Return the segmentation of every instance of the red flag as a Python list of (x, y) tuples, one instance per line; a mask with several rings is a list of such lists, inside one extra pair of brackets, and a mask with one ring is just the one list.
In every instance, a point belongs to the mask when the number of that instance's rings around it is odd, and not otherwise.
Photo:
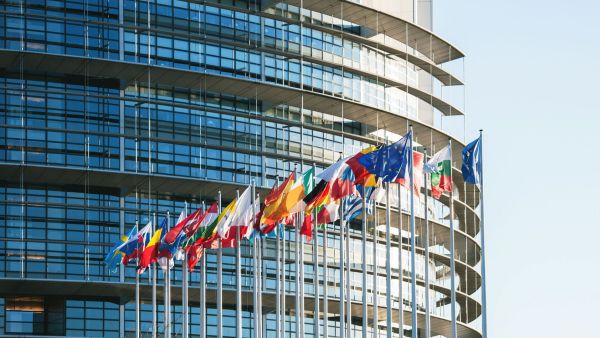
[(202, 213), (201, 209), (196, 210), (196, 211), (189, 215), (180, 222), (173, 227), (164, 237), (164, 241), (168, 244), (172, 244), (177, 238), (180, 233), (188, 223), (192, 224), (190, 222), (199, 217)]
[(194, 244), (187, 249), (187, 265), (190, 272), (193, 272), (194, 268), (199, 260), (200, 260), (204, 252), (204, 248), (202, 245)]
[(306, 236), (307, 241), (311, 241), (312, 240), (313, 226), (313, 222), (312, 213), (307, 213), (309, 214), (305, 214), (304, 220), (300, 231), (300, 234)]

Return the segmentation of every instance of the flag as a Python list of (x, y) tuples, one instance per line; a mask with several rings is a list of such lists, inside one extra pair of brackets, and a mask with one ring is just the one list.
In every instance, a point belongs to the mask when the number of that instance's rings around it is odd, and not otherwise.
[(295, 173), (292, 172), (284, 182), (279, 187), (273, 187), (270, 193), (266, 197), (264, 202), (265, 206), (262, 210), (260, 222), (263, 225), (261, 229), (263, 233), (268, 233), (275, 227), (278, 221), (285, 217), (285, 209), (282, 205), (284, 197), (290, 190), (294, 183)]
[(187, 265), (190, 272), (194, 272), (193, 271), (197, 263), (201, 258), (204, 253), (205, 248), (202, 245), (198, 244), (194, 244), (188, 248), (187, 251)]
[(159, 229), (155, 231), (150, 240), (145, 246), (140, 259), (138, 266), (138, 271), (137, 269), (138, 274), (142, 274), (151, 263), (156, 261), (158, 254), (158, 250), (162, 232), (163, 228), (159, 228)]
[(343, 218), (348, 222), (352, 221), (355, 218), (361, 213), (362, 207), (362, 200), (359, 195), (353, 194), (346, 197), (343, 201), (343, 207), (344, 213)]
[(201, 244), (205, 246), (209, 246), (212, 243), (219, 233), (219, 229), (229, 228), (231, 221), (231, 217), (236, 205), (236, 199), (234, 199), (227, 207), (223, 209), (221, 213), (205, 228), (194, 243), (190, 243), (190, 245), (195, 244)]
[(355, 184), (365, 184), (369, 182), (373, 183), (374, 179), (374, 175), (371, 174), (358, 160), (363, 156), (379, 149), (382, 146), (369, 146), (353, 156), (346, 161), (347, 165), (351, 168), (355, 177)]
[(470, 143), (463, 149), (462, 154), (462, 161), (463, 161), (461, 169), (463, 177), (465, 183), (476, 184), (480, 184), (481, 180), (482, 167), (481, 154), (481, 137), (480, 137)]
[(313, 209), (328, 203), (330, 195), (330, 191), (331, 187), (326, 180), (321, 180), (305, 197), (303, 200), (305, 207), (304, 209), (305, 213), (310, 213)]
[(337, 200), (353, 192), (355, 188), (354, 182), (356, 178), (351, 168), (347, 163), (350, 158), (345, 158), (339, 160), (327, 168), (320, 174), (316, 177), (328, 182), (330, 187), (329, 189), (330, 199)]
[(332, 201), (326, 205), (321, 208), (317, 214), (317, 224), (329, 224), (334, 222), (339, 219), (339, 208), (340, 204), (336, 201)]
[[(255, 210), (258, 203), (252, 193), (252, 187), (248, 186), (244, 192), (240, 195), (236, 204), (236, 208), (230, 224), (230, 231), (235, 228), (235, 233), (240, 235), (241, 238), (246, 238), (250, 236), (252, 228), (250, 225), (255, 222), (256, 214)], [(230, 238), (231, 234), (226, 234), (221, 238)]]
[(150, 222), (140, 230), (131, 238), (120, 247), (119, 246), (119, 250), (124, 253), (122, 261), (122, 264), (125, 265), (130, 261), (141, 256), (146, 243), (150, 240), (150, 234), (152, 230), (152, 223)]
[(118, 265), (121, 261), (123, 253), (119, 250), (121, 246), (131, 239), (135, 236), (136, 227), (133, 227), (127, 236), (121, 236), (120, 241), (115, 244), (109, 251), (105, 257), (105, 262), (109, 270), (114, 273), (117, 269)]
[[(202, 212), (200, 208), (194, 212), (186, 217), (182, 218), (185, 213), (183, 209), (176, 224), (165, 236), (164, 239), (165, 243), (170, 244), (174, 242), (185, 227), (189, 225), (194, 223), (194, 222)], [(188, 230), (189, 232), (189, 227)]]
[(435, 199), (439, 199), (443, 192), (448, 192), (452, 191), (451, 172), (451, 151), (450, 144), (438, 152), (426, 163), (424, 168), (426, 172), (431, 173), (431, 185), (432, 195)]
[(303, 222), (300, 230), (300, 234), (305, 236), (307, 241), (311, 241), (312, 240), (313, 226), (313, 217), (312, 213), (309, 213), (305, 214)]
[[(241, 226), (232, 226), (228, 232), (226, 237), (221, 239), (221, 248), (235, 248), (239, 245), (239, 241), (245, 236), (247, 232), (251, 234), (253, 232), (247, 230), (252, 228), (248, 225)], [(239, 240), (238, 239), (239, 235)]]
[(410, 145), (412, 137), (412, 133), (409, 131), (405, 136), (398, 141), (392, 144), (383, 146), (381, 148), (362, 155), (357, 160), (370, 174), (374, 174), (384, 182), (392, 182), (399, 178), (404, 178), (409, 160), (410, 149)]
[(183, 237), (182, 242), (182, 249), (192, 245), (202, 236), (205, 229), (213, 223), (218, 216), (218, 203), (216, 200), (202, 215), (197, 221), (196, 229), (193, 234), (189, 237), (185, 236), (184, 232), (182, 232)]
[(288, 210), (290, 214), (294, 214), (305, 210), (307, 204), (302, 200), (314, 189), (314, 168), (309, 168), (302, 176), (302, 178), (297, 180), (292, 187), (286, 196), (284, 202), (286, 210)]
[[(423, 170), (424, 154), (417, 152), (413, 152), (413, 167), (414, 187), (414, 191), (417, 196), (420, 196), (420, 191), (423, 184)], [(399, 183), (408, 189), (410, 189), (409, 185), (410, 179), (408, 173), (403, 177), (405, 178), (400, 178), (396, 179), (395, 183)], [(408, 166), (407, 169), (408, 172)]]

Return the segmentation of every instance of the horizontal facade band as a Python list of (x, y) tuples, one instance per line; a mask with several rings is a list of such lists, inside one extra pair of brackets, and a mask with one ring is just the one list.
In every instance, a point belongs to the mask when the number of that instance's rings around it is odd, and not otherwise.
[[(398, 41), (407, 45), (430, 58), (436, 64), (440, 64), (464, 57), (464, 53), (440, 37), (428, 30), (422, 27), (398, 17), (371, 7), (348, 0), (292, 0), (285, 3), (313, 11), (329, 15), (361, 26), (370, 29), (374, 35), (377, 33), (386, 35)], [(278, 3), (277, 1), (271, 1), (272, 5)]]
[[(84, 23), (106, 27), (112, 26), (113, 27), (139, 31), (144, 33), (148, 31), (153, 33), (189, 39), (196, 41), (217, 43), (245, 48), (250, 48), (269, 53), (273, 53), (291, 58), (303, 58), (317, 64), (328, 66), (342, 66), (342, 65), (305, 55), (264, 47), (259, 47), (230, 40), (224, 39), (220, 39), (206, 35), (203, 36), (197, 33), (192, 34), (188, 34), (178, 31), (161, 28), (149, 28), (139, 25), (137, 26), (112, 22), (106, 22), (37, 14), (33, 13), (28, 13), (26, 17)], [(377, 49), (390, 56), (394, 56), (418, 67), (425, 72), (430, 74), (446, 86), (452, 86), (465, 85), (462, 81), (445, 70), (427, 59), (421, 58), (410, 53), (405, 50), (401, 50), (378, 42), (375, 42), (364, 37), (344, 32), (343, 35), (340, 31), (327, 27), (304, 22), (303, 26), (309, 28), (322, 31), (344, 39)], [(256, 14), (266, 18), (292, 23), (300, 24), (299, 20), (294, 20), (289, 18), (263, 12), (257, 12), (220, 4), (211, 4), (216, 7), (239, 12)], [(376, 75), (365, 72), (355, 68), (345, 65), (342, 67), (351, 69), (358, 74), (362, 74), (375, 79)], [(4, 14), (14, 16), (19, 15), (9, 11), (0, 11), (0, 14)], [(385, 83), (385, 78), (379, 77), (381, 83)], [(393, 81), (387, 81), (392, 85)], [(458, 112), (458, 108), (452, 107)]]
[(82, 76), (87, 73), (88, 77), (119, 79), (124, 87), (136, 81), (145, 83), (149, 71), (152, 83), (184, 88), (197, 88), (257, 99), (274, 105), (283, 104), (321, 112), (374, 126), (379, 126), (400, 135), (407, 133), (409, 123), (413, 125), (415, 138), (415, 142), (422, 144), (430, 149), (442, 149), (451, 138), (454, 144), (453, 153), (460, 153), (464, 145), (462, 141), (452, 137), (440, 130), (411, 118), (345, 99), (303, 90), (281, 85), (235, 78), (227, 76), (201, 73), (157, 66), (145, 65), (136, 63), (42, 53), (0, 50), (0, 68), (11, 70), (18, 70), (22, 59), (24, 68), (34, 72), (70, 74)]
[[(69, 295), (79, 297), (106, 299), (119, 304), (125, 304), (135, 300), (135, 284), (122, 282), (103, 282), (27, 279), (0, 278), (0, 288), (2, 294), (13, 295)], [(431, 328), (433, 334), (451, 337), (451, 323), (449, 319), (431, 315)], [(467, 324), (457, 321), (457, 332), (461, 338), (481, 338), (481, 333)], [(276, 299), (275, 294), (270, 291), (262, 291), (262, 304), (264, 313), (275, 311)], [(223, 305), (227, 308), (235, 308), (235, 289), (223, 288)], [(200, 290), (197, 286), (190, 286), (188, 291), (189, 297), (189, 305), (194, 306), (199, 306)], [(152, 285), (140, 285), (140, 299), (149, 301), (152, 297)], [(171, 302), (175, 304), (181, 303), (181, 287), (171, 287)], [(339, 313), (339, 301), (330, 299), (328, 303), (330, 319), (334, 319), (331, 314)], [(216, 290), (206, 288), (206, 303), (214, 306), (216, 302)], [(362, 304), (352, 302), (352, 316), (358, 318), (362, 317)], [(312, 313), (314, 306), (314, 297), (305, 296), (304, 303), (308, 313)], [(244, 291), (242, 295), (242, 303), (251, 306), (252, 302), (253, 292)], [(295, 296), (288, 294), (285, 301), (286, 307), (292, 310), (295, 308)], [(425, 325), (425, 314), (419, 311), (417, 321), (419, 329), (423, 330)], [(411, 311), (404, 310), (404, 325), (411, 325)], [(378, 318), (385, 318), (387, 310), (384, 306), (378, 306)], [(392, 313), (393, 322), (397, 327), (398, 315), (398, 310), (393, 308)], [(163, 289), (161, 285), (157, 289), (157, 299), (163, 299)], [(368, 317), (373, 317), (373, 306), (368, 304)], [(323, 309), (323, 299), (320, 299), (320, 309)]]

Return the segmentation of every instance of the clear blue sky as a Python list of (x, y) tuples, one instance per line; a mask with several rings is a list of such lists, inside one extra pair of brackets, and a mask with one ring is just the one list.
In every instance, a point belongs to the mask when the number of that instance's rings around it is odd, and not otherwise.
[(600, 2), (573, 0), (515, 0), (493, 1), (458, 0), (434, 0), (434, 31), (454, 43), (466, 53), (466, 87), (467, 139), (474, 138), (479, 127), (485, 129), (486, 229), (488, 280), (488, 322), (490, 338), (542, 337), (546, 338), (599, 337), (600, 307), (600, 184), (600, 157), (599, 153), (600, 120)]

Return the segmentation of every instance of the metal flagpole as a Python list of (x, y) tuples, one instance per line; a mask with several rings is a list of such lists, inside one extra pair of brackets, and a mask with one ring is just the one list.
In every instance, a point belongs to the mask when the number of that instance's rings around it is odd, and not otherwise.
[[(164, 334), (165, 338), (170, 338), (170, 257), (167, 261), (166, 269), (163, 274), (164, 278), (164, 297), (163, 295), (164, 301)], [(170, 214), (167, 210), (167, 229), (166, 227), (167, 233), (170, 229)]]
[[(314, 290), (314, 336), (318, 338), (320, 335), (320, 316), (319, 301), (320, 303), (319, 294), (319, 281), (318, 242), (318, 214), (316, 208), (313, 211), (313, 220), (314, 224), (313, 229), (313, 250), (312, 254), (313, 266), (314, 276), (313, 274)], [(316, 179), (313, 174), (312, 181), (313, 188), (316, 184)], [(316, 172), (316, 166), (313, 161), (312, 167), (313, 173)]]
[[(258, 333), (257, 338), (262, 338), (263, 332), (263, 328), (262, 301), (262, 289), (263, 285), (262, 260), (262, 238), (259, 237), (260, 241), (258, 243), (257, 250), (257, 254), (258, 280), (257, 297), (258, 305)], [(256, 198), (255, 186), (255, 182), (253, 178), (251, 192), (253, 197)], [(254, 200), (252, 206), (255, 216), (256, 214), (256, 208)], [(254, 227), (254, 219), (251, 226)]]
[(368, 320), (367, 292), (367, 266), (366, 262), (367, 256), (366, 242), (367, 224), (367, 218), (366, 189), (364, 184), (362, 187), (362, 234), (361, 238), (362, 254), (362, 338), (367, 338)]
[(323, 284), (324, 282), (323, 293), (324, 304), (323, 307), (323, 337), (328, 338), (328, 320), (329, 310), (328, 293), (329, 289), (328, 280), (328, 224), (324, 224), (323, 237)]
[(399, 230), (398, 239), (398, 249), (399, 251), (398, 255), (399, 261), (399, 323), (399, 334), (401, 338), (405, 337), (404, 336), (404, 313), (403, 308), (404, 304), (403, 299), (403, 259), (402, 261), (403, 253), (403, 227), (402, 204), (401, 202), (402, 198), (402, 187), (399, 183), (397, 186), (398, 190), (398, 232)]
[(344, 338), (346, 333), (344, 307), (344, 290), (345, 282), (344, 284), (345, 276), (344, 270), (345, 248), (345, 240), (344, 229), (345, 227), (343, 213), (343, 199), (342, 197), (341, 205), (339, 209), (340, 218), (339, 225), (339, 275), (339, 308), (340, 334), (340, 338)]
[(392, 310), (391, 287), (391, 233), (391, 225), (390, 196), (390, 184), (386, 183), (385, 188), (386, 186), (386, 329), (387, 337), (390, 338), (392, 337)]
[[(136, 334), (136, 338), (140, 338), (140, 290), (139, 279), (139, 275), (136, 270), (135, 273), (135, 300), (136, 304), (135, 308)], [(138, 241), (137, 248), (138, 253), (135, 254), (138, 256), (137, 260), (136, 258), (137, 264), (135, 265), (139, 265), (139, 242)], [(136, 223), (136, 229), (139, 233), (139, 224), (137, 220)]]
[[(423, 236), (424, 236), (425, 256), (425, 262), (424, 266), (425, 270), (425, 332), (425, 338), (431, 338), (430, 315), (430, 306), (429, 291), (430, 287), (429, 266), (429, 228), (428, 205), (428, 180), (427, 173), (423, 170), (424, 188), (424, 216), (425, 224)], [(427, 149), (424, 149), (424, 162), (428, 161), (427, 160)]]
[[(281, 336), (285, 338), (286, 327), (285, 329), (286, 319), (286, 250), (286, 232), (284, 231), (282, 235), (282, 257), (281, 268), (282, 272), (281, 279), (281, 289), (282, 287), (281, 296)], [(289, 232), (288, 235), (289, 237)]]
[[(346, 315), (347, 333), (347, 337), (352, 337), (352, 314), (351, 309), (352, 311), (351, 292), (351, 281), (350, 276), (351, 278), (350, 251), (350, 241), (351, 235), (349, 229), (349, 222), (346, 221)], [(347, 213), (347, 209), (344, 213), (345, 214)]]
[(478, 160), (481, 164), (481, 171), (479, 172), (480, 178), (479, 196), (480, 202), (480, 229), (481, 263), (481, 277), (482, 281), (481, 288), (482, 310), (482, 330), (483, 338), (487, 338), (487, 330), (486, 289), (486, 281), (485, 260), (484, 219), (484, 210), (483, 187), (483, 130), (480, 129), (479, 152), (479, 158)]
[[(276, 338), (281, 338), (281, 329), (282, 325), (281, 320), (281, 283), (281, 247), (280, 239), (281, 232), (278, 223), (275, 230), (276, 234)], [(279, 179), (276, 175), (276, 184), (279, 185)]]
[[(304, 294), (304, 242), (300, 233), (299, 234), (299, 246), (298, 253), (299, 251), (298, 262), (299, 266), (300, 296), (300, 317), (299, 328), (298, 332), (300, 337), (304, 336), (305, 311)], [(300, 212), (299, 219), (299, 225), (302, 226), (304, 219), (304, 214)]]
[[(236, 337), (242, 337), (242, 300), (241, 277), (241, 235), (240, 228), (238, 228), (236, 234), (236, 247), (235, 251), (236, 257)], [(239, 200), (239, 190), (236, 189), (236, 200), (240, 201)], [(239, 223), (238, 226), (242, 226)]]
[[(157, 281), (156, 265), (148, 267), (151, 269), (152, 277), (152, 337), (155, 338), (157, 337), (157, 286), (156, 279)], [(156, 230), (156, 213), (153, 213), (153, 235)]]
[(409, 167), (410, 183), (410, 227), (411, 259), (411, 312), (412, 338), (417, 338), (417, 312), (416, 289), (416, 250), (415, 227), (414, 198), (414, 181), (413, 158), (413, 128), (410, 124), (410, 136), (411, 134), (410, 143)]
[[(182, 338), (188, 338), (189, 327), (188, 322), (189, 318), (188, 309), (188, 276), (187, 255), (188, 254), (184, 253), (184, 258), (182, 268), (182, 320)], [(187, 206), (187, 201), (185, 204), (186, 217), (188, 213)]]
[(379, 337), (378, 326), (378, 299), (377, 276), (378, 270), (377, 266), (378, 262), (377, 257), (378, 232), (377, 227), (378, 219), (377, 206), (377, 202), (373, 201), (374, 224), (373, 231), (373, 251), (372, 249), (373, 255), (373, 302), (373, 337), (377, 338)]
[[(222, 245), (220, 236), (216, 239), (218, 240), (217, 263), (217, 337), (222, 338), (222, 333), (223, 319), (222, 314), (223, 310), (222, 295)], [(220, 189), (218, 192), (218, 198), (219, 214), (221, 213), (222, 205), (222, 195)]]
[[(451, 306), (452, 338), (457, 338), (456, 309), (456, 300), (455, 277), (455, 252), (454, 223), (453, 219), (454, 217), (453, 189), (453, 185), (450, 194), (450, 213), (449, 217), (450, 225), (450, 270), (451, 276), (450, 275), (451, 288)], [(450, 139), (448, 145), (449, 146), (451, 166), (452, 166), (452, 144)], [(452, 168), (450, 171), (450, 180), (452, 183)]]
[[(206, 338), (206, 251), (204, 248), (202, 256), (200, 263), (201, 264), (200, 277), (200, 334), (200, 338)], [(206, 212), (206, 206), (203, 200), (202, 207), (203, 213)], [(200, 232), (200, 229), (196, 230)]]
[[(295, 229), (294, 244), (295, 260), (294, 258), (295, 276), (295, 313), (296, 335), (300, 331), (299, 327), (300, 321), (300, 314), (301, 310), (300, 303), (300, 279), (299, 272), (300, 268), (299, 259), (299, 251), (300, 233), (299, 214), (294, 215), (294, 227)], [(297, 172), (297, 168), (294, 164), (294, 175), (296, 176)]]

